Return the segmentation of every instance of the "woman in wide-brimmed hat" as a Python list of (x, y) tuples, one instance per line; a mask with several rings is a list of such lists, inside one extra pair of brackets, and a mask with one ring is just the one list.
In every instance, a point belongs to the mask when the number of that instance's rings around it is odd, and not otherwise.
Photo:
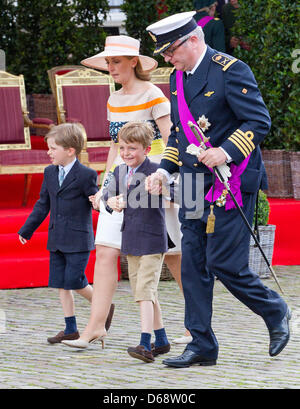
[[(104, 51), (81, 62), (86, 66), (106, 71), (113, 77), (114, 81), (123, 87), (111, 94), (107, 103), (108, 117), (110, 124), (111, 147), (109, 151), (103, 185), (108, 185), (114, 167), (122, 162), (118, 152), (118, 132), (124, 124), (130, 121), (149, 121), (153, 126), (155, 134), (149, 155), (150, 160), (160, 162), (170, 131), (171, 124), (170, 117), (170, 105), (168, 100), (160, 89), (150, 82), (150, 74), (157, 66), (157, 62), (152, 58), (139, 54), (140, 41), (128, 36), (107, 36)], [(65, 343), (71, 346), (86, 348), (93, 339), (105, 333), (104, 324), (110, 311), (112, 299), (117, 285), (117, 265), (121, 244), (121, 226), (123, 217), (122, 213), (109, 214), (105, 209), (98, 193), (93, 201), (100, 206), (100, 211), (95, 242), (96, 246), (96, 259), (94, 277), (94, 292), (89, 322), (79, 340)], [(165, 261), (177, 282), (181, 286), (180, 272), (181, 256), (180, 240), (181, 236), (177, 213), (178, 209), (174, 208), (166, 209), (166, 221), (169, 234), (176, 246), (165, 256)]]

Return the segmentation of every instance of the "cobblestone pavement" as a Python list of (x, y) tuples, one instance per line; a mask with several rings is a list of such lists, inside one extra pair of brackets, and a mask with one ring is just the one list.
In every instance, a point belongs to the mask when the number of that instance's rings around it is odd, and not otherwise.
[[(139, 338), (139, 314), (137, 306), (133, 302), (128, 281), (120, 281), (114, 300), (117, 309), (103, 351), (100, 343), (92, 344), (88, 350), (74, 350), (60, 344), (54, 345), (47, 344), (47, 338), (63, 328), (63, 318), (56, 290), (44, 288), (9, 290), (0, 290), (0, 389), (27, 389), (31, 388), (70, 389), (164, 389), (261, 388), (299, 388), (300, 384), (299, 344), (300, 338), (300, 266), (281, 267), (275, 269), (285, 293), (284, 297), (294, 312), (291, 322), (291, 340), (282, 353), (272, 359), (268, 354), (269, 335), (262, 319), (251, 312), (228, 292), (218, 280), (215, 284), (213, 327), (220, 346), (217, 366), (207, 367), (194, 366), (184, 369), (174, 369), (164, 366), (161, 362), (165, 356), (158, 356), (153, 364), (146, 364), (130, 357), (126, 351), (127, 347), (137, 345)], [(174, 281), (160, 282), (160, 299), (166, 328), (170, 340), (183, 334), (183, 321), (184, 301)], [(89, 317), (89, 304), (79, 296), (75, 295), (78, 326), (83, 329)], [(183, 346), (173, 344), (171, 351), (167, 356), (176, 356), (182, 352)], [(271, 279), (266, 279), (264, 284), (277, 291), (276, 283)]]

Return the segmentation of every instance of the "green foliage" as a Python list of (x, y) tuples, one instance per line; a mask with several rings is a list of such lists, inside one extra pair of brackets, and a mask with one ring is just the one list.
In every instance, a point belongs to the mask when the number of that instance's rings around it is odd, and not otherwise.
[(269, 110), (272, 121), (272, 126), (269, 136), (265, 139), (263, 147), (269, 149), (300, 150), (300, 138), (298, 120), (300, 116), (300, 108), (298, 102), (300, 87), (300, 73), (293, 72), (292, 65), (295, 59), (292, 55), (293, 50), (300, 49), (299, 36), (299, 7), (296, 2), (288, 0), (255, 0), (251, 2), (244, 0), (239, 0), (240, 7), (237, 11), (237, 19), (233, 29), (233, 34), (248, 42), (252, 46), (249, 51), (242, 48), (237, 49), (234, 55), (248, 64), (253, 71), (266, 104)]
[[(258, 225), (267, 225), (268, 223), (270, 211), (270, 206), (268, 201), (267, 196), (264, 192), (260, 190), (259, 192), (258, 203)], [(253, 225), (255, 225), (255, 222), (256, 206), (254, 216)]]
[(108, 9), (108, 0), (75, 0), (71, 2), (67, 0), (58, 1), (54, 0), (23, 0), (18, 2), (6, 1), (1, 1), (0, 24), (2, 28), (0, 36), (0, 47), (6, 51), (6, 57), (7, 71), (16, 74), (24, 74), (27, 93), (50, 93), (47, 70), (55, 66), (70, 64), (79, 64), (82, 59), (95, 53), (104, 45), (105, 35), (101, 25), (100, 12), (104, 17)]
[(190, 11), (194, 10), (193, 1), (194, 0), (188, 0), (181, 2), (177, 0), (165, 0), (165, 4), (167, 5), (168, 9), (168, 10), (167, 14), (170, 15), (182, 12)]
[(158, 12), (156, 6), (158, 1), (154, 0), (146, 0), (142, 1), (136, 0), (125, 0), (121, 8), (126, 15), (126, 23), (125, 28), (128, 35), (140, 40), (141, 44), (140, 50), (141, 54), (152, 55), (153, 51), (153, 41), (149, 35), (146, 31), (146, 27), (153, 22), (157, 21), (158, 17)]
[(15, 51), (16, 47), (15, 43), (16, 37), (16, 24), (14, 16), (15, 16), (15, 11), (16, 7), (14, 3), (10, 1), (4, 0), (0, 0), (0, 29), (1, 27), (0, 34), (0, 48), (4, 50), (11, 50)]
[[(167, 0), (163, 1), (155, 0), (125, 0), (122, 6), (122, 9), (127, 16), (125, 28), (128, 35), (138, 39), (141, 41), (141, 53), (151, 56), (153, 55), (154, 45), (153, 41), (146, 30), (146, 27), (164, 17), (180, 12), (193, 10), (193, 0), (188, 0), (184, 2), (178, 2), (178, 0)], [(160, 66), (167, 66), (162, 57), (158, 56), (157, 59)], [(163, 13), (159, 13), (159, 9), (162, 9)]]

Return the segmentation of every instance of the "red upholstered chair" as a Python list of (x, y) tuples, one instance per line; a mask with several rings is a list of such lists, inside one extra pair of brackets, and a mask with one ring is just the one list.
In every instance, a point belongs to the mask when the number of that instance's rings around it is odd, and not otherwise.
[(170, 90), (169, 83), (170, 75), (173, 70), (173, 67), (162, 67), (155, 69), (151, 74), (151, 82), (158, 86), (163, 92), (168, 99), (170, 100)]
[(25, 178), (24, 197), (23, 204), (26, 205), (28, 191), (30, 186), (31, 176), (34, 173), (42, 173), (44, 168), (50, 163), (46, 150), (31, 150), (30, 127), (37, 128), (50, 129), (52, 123), (41, 123), (35, 118), (35, 123), (28, 118), (24, 80), (22, 75), (16, 76), (0, 70), (0, 174), (13, 174), (20, 173), (25, 174)]
[(99, 171), (104, 169), (110, 145), (109, 127), (109, 123), (107, 119), (107, 101), (110, 95), (115, 89), (112, 77), (94, 70), (86, 68), (82, 68), (60, 75), (55, 74), (55, 90), (58, 118), (58, 123), (71, 122), (80, 122), (85, 128), (87, 137), (86, 150), (88, 154), (84, 160), (84, 151), (81, 156), (81, 161), (94, 169)]
[(56, 90), (55, 75), (63, 75), (71, 71), (73, 71), (79, 69), (83, 69), (86, 67), (79, 65), (64, 65), (62, 66), (57, 66), (52, 68), (47, 71), (51, 89), (53, 94), (55, 97), (56, 99)]

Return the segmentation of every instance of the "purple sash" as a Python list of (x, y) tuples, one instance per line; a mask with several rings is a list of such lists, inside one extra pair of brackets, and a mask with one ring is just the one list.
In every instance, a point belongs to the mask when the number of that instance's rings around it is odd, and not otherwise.
[(206, 16), (202, 18), (197, 22), (197, 25), (202, 27), (203, 28), (207, 23), (213, 19), (214, 19), (214, 18), (210, 16)]
[[(176, 71), (177, 102), (179, 115), (184, 132), (189, 142), (199, 147), (199, 142), (188, 125), (188, 121), (192, 121), (197, 127), (197, 125), (189, 109), (184, 96), (183, 83), (182, 79), (183, 73), (182, 71)], [(241, 183), (240, 176), (246, 168), (250, 158), (251, 153), (240, 165), (236, 165), (232, 162), (230, 166), (231, 176), (228, 181), (230, 186), (231, 191), (235, 197), (239, 205), (243, 206), (240, 188)], [(218, 178), (216, 178), (213, 199), (212, 196), (212, 192), (213, 188), (211, 188), (205, 198), (207, 200), (211, 202), (217, 200), (221, 195), (225, 188)], [(229, 210), (236, 207), (233, 201), (228, 194), (226, 198), (225, 210)], [(206, 142), (206, 146), (212, 147), (211, 142)], [(212, 173), (214, 171), (208, 167), (208, 168)]]

